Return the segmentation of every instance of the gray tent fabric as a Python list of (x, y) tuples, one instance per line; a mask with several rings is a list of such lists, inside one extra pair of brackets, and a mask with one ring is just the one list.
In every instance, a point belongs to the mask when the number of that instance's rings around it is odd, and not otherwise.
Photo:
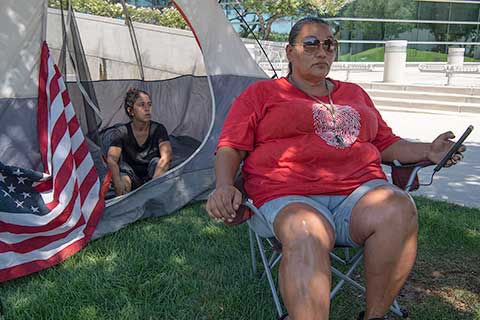
[[(155, 74), (149, 66), (161, 66), (164, 73), (158, 76), (158, 80), (144, 81), (137, 79), (119, 79), (118, 74), (110, 80), (88, 81), (88, 85), (95, 94), (102, 121), (98, 130), (100, 137), (99, 141), (88, 140), (88, 145), (101, 178), (105, 176), (107, 169), (102, 159), (108, 146), (102, 145), (102, 138), (108, 142), (108, 132), (112, 126), (129, 121), (123, 106), (124, 95), (129, 88), (135, 87), (151, 94), (153, 108), (152, 119), (166, 125), (174, 151), (174, 166), (162, 176), (150, 181), (128, 194), (107, 200), (106, 207), (93, 235), (95, 239), (116, 231), (139, 219), (170, 214), (192, 202), (203, 199), (213, 190), (215, 183), (213, 164), (216, 145), (225, 118), (234, 99), (251, 83), (267, 77), (251, 57), (215, 0), (192, 1), (188, 0), (173, 1), (191, 26), (193, 36), (187, 32), (134, 24), (142, 30), (139, 34), (139, 45), (150, 80)], [(37, 169), (41, 166), (38, 143), (36, 137), (36, 97), (21, 99), (0, 96), (0, 161), (7, 164)], [(79, 39), (83, 41), (87, 62), (97, 68), (100, 60), (100, 69), (110, 65), (120, 66), (119, 62), (115, 61), (114, 50), (85, 37), (85, 32), (95, 28), (92, 23), (102, 23), (101, 33), (125, 31), (128, 37), (128, 31), (125, 25), (111, 19), (91, 17), (78, 14)], [(68, 81), (67, 88), (83, 131), (89, 133), (88, 116), (89, 112), (76, 82)], [(157, 46), (153, 55), (149, 50), (147, 39), (157, 36), (169, 45)], [(60, 27), (49, 33), (58, 53), (62, 45)], [(169, 71), (164, 61), (174, 61), (176, 55), (182, 58)], [(107, 68), (106, 74), (112, 74), (116, 70)], [(92, 79), (98, 79), (92, 67)], [(54, 20), (59, 20), (59, 13), (54, 13)], [(67, 74), (72, 70), (67, 66)], [(129, 55), (129, 60), (133, 55), (133, 51)]]
[(6, 165), (15, 166), (41, 171), (43, 168), (39, 151), (38, 140), (36, 139), (37, 133), (36, 118), (37, 98), (0, 98), (0, 161)]

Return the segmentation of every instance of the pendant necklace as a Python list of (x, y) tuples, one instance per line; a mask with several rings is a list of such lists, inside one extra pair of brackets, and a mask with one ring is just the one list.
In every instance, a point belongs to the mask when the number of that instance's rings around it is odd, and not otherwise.
[(333, 126), (333, 130), (335, 135), (335, 139), (338, 145), (341, 149), (345, 148), (345, 144), (342, 136), (337, 133), (336, 119), (336, 115), (333, 101), (330, 90), (329, 89), (327, 83), (327, 79), (325, 79), (325, 88), (326, 88), (330, 106), (325, 103), (316, 97), (310, 94), (301, 88), (300, 87), (293, 79), (292, 75), (288, 75), (288, 81), (294, 86), (298, 89), (317, 102), (329, 112), (332, 118)]

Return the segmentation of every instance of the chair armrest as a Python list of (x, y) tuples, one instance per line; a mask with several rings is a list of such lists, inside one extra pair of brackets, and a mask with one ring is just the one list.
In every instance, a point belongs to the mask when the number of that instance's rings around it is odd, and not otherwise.
[(390, 166), (391, 168), (392, 183), (404, 190), (408, 192), (413, 191), (418, 189), (420, 185), (418, 178), (418, 173), (420, 169), (430, 166), (435, 165), (434, 163), (428, 160), (424, 160), (419, 162), (406, 164), (385, 163), (383, 164)]
[(415, 163), (401, 164), (396, 164), (392, 162), (383, 162), (384, 165), (387, 165), (393, 168), (414, 168), (418, 167), (422, 168), (427, 167), (433, 165), (435, 165), (436, 164), (428, 160), (423, 160)]

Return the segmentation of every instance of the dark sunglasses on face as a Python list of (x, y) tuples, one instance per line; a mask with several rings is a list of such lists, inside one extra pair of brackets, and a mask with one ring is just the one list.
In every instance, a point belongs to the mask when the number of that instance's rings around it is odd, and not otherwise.
[(330, 53), (334, 52), (337, 49), (338, 45), (338, 41), (334, 39), (329, 38), (323, 41), (321, 41), (314, 37), (307, 37), (302, 42), (294, 44), (295, 45), (302, 45), (306, 53), (313, 53), (317, 51), (320, 47), (321, 46), (324, 51)]

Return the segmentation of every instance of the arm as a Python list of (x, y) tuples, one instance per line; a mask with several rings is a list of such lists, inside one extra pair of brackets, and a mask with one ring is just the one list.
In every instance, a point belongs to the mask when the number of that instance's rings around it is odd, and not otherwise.
[(169, 141), (163, 141), (159, 143), (159, 148), (160, 158), (158, 162), (154, 173), (153, 178), (159, 177), (169, 169), (170, 163), (172, 159), (173, 152), (172, 151), (171, 145)]
[(212, 218), (230, 221), (235, 217), (235, 212), (240, 206), (242, 199), (242, 194), (238, 189), (234, 187), (234, 180), (241, 162), (246, 157), (246, 152), (241, 150), (230, 148), (232, 147), (220, 147), (217, 152), (215, 160), (216, 190), (209, 196), (206, 207), (208, 213)]
[[(411, 142), (404, 140), (400, 140), (387, 147), (382, 153), (382, 161), (386, 162), (390, 162), (397, 160), (403, 163), (415, 163), (424, 160), (428, 160), (434, 163), (439, 163), (454, 143), (450, 140), (456, 136), (450, 131), (440, 135), (431, 143), (425, 143)], [(466, 149), (463, 145), (455, 155), (446, 163), (445, 167), (448, 167), (454, 164), (463, 158), (462, 153)]]
[(118, 196), (127, 193), (127, 187), (121, 178), (120, 173), (119, 165), (118, 164), (121, 156), (122, 148), (115, 146), (111, 146), (108, 150), (107, 163), (112, 175), (112, 180), (116, 195)]

